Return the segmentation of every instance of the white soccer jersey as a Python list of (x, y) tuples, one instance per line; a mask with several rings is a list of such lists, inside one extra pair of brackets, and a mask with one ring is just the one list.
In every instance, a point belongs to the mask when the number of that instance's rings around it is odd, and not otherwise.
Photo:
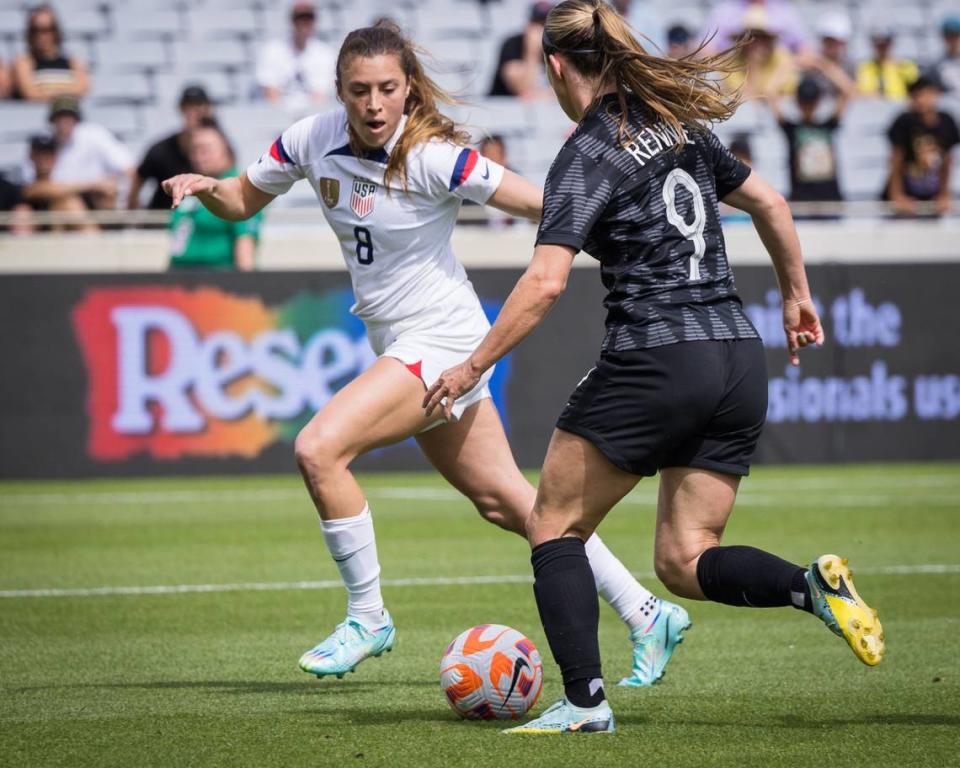
[(346, 110), (342, 109), (302, 119), (286, 130), (246, 173), (252, 184), (266, 193), (277, 195), (287, 192), (295, 181), (306, 178), (313, 187), (330, 226), (340, 240), (343, 257), (351, 276), (356, 302), (351, 310), (366, 322), (389, 323), (411, 317), (440, 302), (468, 280), (465, 271), (453, 254), (450, 239), (461, 201), (465, 198), (484, 205), (500, 184), (504, 167), (479, 156), (475, 150), (435, 140), (412, 149), (407, 160), (407, 193), (397, 179), (387, 194), (383, 180), (388, 156), (404, 129), (406, 117), (385, 147), (358, 159), (349, 145)]

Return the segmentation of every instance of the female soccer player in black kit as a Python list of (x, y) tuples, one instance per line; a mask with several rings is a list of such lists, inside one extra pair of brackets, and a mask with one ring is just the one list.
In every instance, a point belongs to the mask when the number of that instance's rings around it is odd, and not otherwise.
[(583, 543), (610, 510), (644, 477), (661, 472), (654, 553), (657, 574), (670, 590), (683, 597), (751, 607), (793, 606), (818, 616), (869, 666), (881, 662), (885, 641), (877, 614), (858, 596), (845, 560), (825, 554), (806, 569), (753, 547), (719, 545), (741, 478), (747, 474), (767, 410), (767, 382), (762, 342), (741, 307), (726, 256), (718, 211), (719, 200), (748, 212), (772, 260), (782, 294), (784, 325), (792, 363), (802, 347), (823, 342), (823, 332), (809, 291), (796, 230), (784, 198), (723, 147), (706, 124), (731, 116), (737, 100), (723, 95), (710, 73), (729, 71), (730, 56), (672, 61), (646, 53), (620, 16), (603, 0), (564, 0), (549, 13), (542, 41), (548, 75), (562, 109), (579, 125), (558, 154), (545, 184), (544, 211), (532, 260), (487, 336), (466, 362), (443, 373), (426, 394), (425, 407), (450, 409), (454, 400), (534, 329), (563, 291), (573, 258), (582, 248), (600, 261), (608, 328), (597, 364), (573, 393), (559, 419), (546, 456), (534, 511), (528, 522), (537, 603), (552, 652), (563, 674), (565, 697), (532, 722), (511, 730), (518, 733), (611, 732), (615, 719), (605, 699), (597, 637), (598, 602)]

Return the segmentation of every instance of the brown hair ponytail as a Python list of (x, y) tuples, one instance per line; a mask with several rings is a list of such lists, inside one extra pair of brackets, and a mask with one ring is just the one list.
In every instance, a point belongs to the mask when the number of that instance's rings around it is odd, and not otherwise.
[[(455, 104), (456, 100), (436, 84), (425, 72), (418, 55), (422, 50), (408, 40), (396, 24), (382, 20), (372, 27), (357, 29), (348, 34), (339, 51), (336, 69), (336, 85), (339, 93), (343, 68), (353, 57), (371, 58), (380, 55), (396, 55), (411, 88), (404, 109), (407, 119), (406, 126), (390, 155), (384, 175), (384, 183), (387, 188), (393, 179), (399, 179), (405, 189), (407, 184), (406, 163), (410, 151), (417, 145), (435, 139), (466, 145), (471, 141), (469, 134), (440, 112), (437, 103)], [(351, 128), (351, 143), (357, 156), (362, 153)]]
[(683, 137), (682, 124), (702, 129), (706, 123), (729, 119), (739, 104), (739, 95), (725, 93), (721, 86), (721, 78), (736, 69), (736, 48), (714, 56), (700, 58), (705, 42), (694, 53), (679, 59), (671, 59), (649, 53), (636, 38), (623, 18), (604, 0), (565, 0), (552, 9), (545, 23), (544, 52), (564, 54), (581, 74), (597, 79), (599, 85), (615, 84), (621, 107), (621, 134), (626, 130), (629, 94), (636, 96), (648, 110), (674, 130), (677, 136)]

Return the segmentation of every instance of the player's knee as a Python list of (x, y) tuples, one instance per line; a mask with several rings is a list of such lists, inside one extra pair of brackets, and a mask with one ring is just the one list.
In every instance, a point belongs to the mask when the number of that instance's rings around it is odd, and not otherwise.
[(655, 573), (662, 583), (674, 594), (686, 597), (696, 596), (695, 590), (691, 591), (691, 585), (696, 583), (696, 563), (699, 552), (695, 553), (687, 552), (683, 547), (656, 547), (654, 562)]
[(320, 478), (334, 470), (342, 463), (342, 452), (335, 434), (326, 425), (322, 423), (312, 423), (303, 428), (298, 434), (294, 446), (295, 460), (302, 473), (314, 478)]
[(533, 508), (525, 520), (525, 529), (527, 538), (533, 547), (545, 542), (571, 535), (575, 535), (585, 540), (593, 531), (587, 532), (579, 525), (579, 521), (572, 519), (567, 515), (561, 514), (538, 503)]
[(479, 514), (487, 521), (507, 530), (515, 532), (521, 535), (525, 535), (525, 520), (527, 510), (520, 511), (506, 494), (491, 491), (481, 491), (467, 493), (470, 499)]

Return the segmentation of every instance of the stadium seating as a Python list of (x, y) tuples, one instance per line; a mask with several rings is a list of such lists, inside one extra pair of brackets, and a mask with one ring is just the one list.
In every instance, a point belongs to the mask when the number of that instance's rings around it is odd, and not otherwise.
[[(258, 0), (63, 0), (56, 3), (66, 34), (67, 48), (90, 61), (93, 85), (86, 107), (88, 118), (109, 126), (139, 155), (152, 140), (177, 127), (176, 99), (184, 83), (201, 83), (217, 102), (222, 122), (237, 147), (241, 164), (255, 159), (271, 139), (296, 116), (254, 100), (253, 69), (260, 43), (288, 33), (287, 4)], [(318, 0), (318, 34), (334, 46), (348, 30), (389, 14), (435, 57), (426, 64), (439, 83), (469, 102), (450, 111), (478, 136), (495, 132), (506, 138), (511, 166), (540, 182), (571, 125), (554, 103), (529, 104), (510, 99), (486, 98), (501, 40), (524, 27), (529, 0), (502, 0), (487, 3), (460, 0)], [(796, 5), (811, 28), (825, 9), (843, 5), (854, 21), (853, 55), (869, 52), (868, 32), (872, 21), (879, 18), (898, 27), (897, 55), (928, 58), (940, 51), (938, 20), (957, 7), (955, 0), (924, 0), (906, 5), (892, 0), (849, 0), (842, 4), (818, 0), (798, 0)], [(851, 199), (874, 199), (884, 179), (887, 153), (884, 131), (902, 105), (866, 100), (853, 103), (838, 137), (842, 187)], [(764, 106), (749, 102), (728, 122), (717, 129), (723, 140), (745, 133), (752, 141), (756, 167), (780, 189), (787, 189), (785, 141)], [(45, 107), (6, 101), (0, 104), (0, 169), (18, 166), (25, 152), (21, 142), (47, 124)], [(26, 0), (0, 0), (0, 56), (9, 61), (22, 46)], [(709, 0), (653, 0), (663, 21), (700, 28), (712, 5)], [(312, 202), (312, 195), (292, 195), (281, 199), (286, 206)], [(953, 114), (960, 115), (960, 103), (952, 101)], [(954, 174), (955, 187), (960, 192), (960, 174)]]

